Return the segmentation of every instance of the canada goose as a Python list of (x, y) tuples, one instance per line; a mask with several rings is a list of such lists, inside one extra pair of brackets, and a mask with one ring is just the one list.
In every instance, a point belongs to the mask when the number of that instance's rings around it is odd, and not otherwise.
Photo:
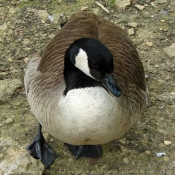
[(67, 23), (60, 29), (55, 37), (51, 41), (43, 51), (35, 55), (30, 61), (25, 74), (24, 81), (28, 101), (31, 107), (31, 110), (39, 122), (39, 126), (37, 136), (27, 148), (32, 156), (36, 158), (40, 158), (46, 168), (51, 164), (57, 155), (51, 149), (44, 140), (41, 130), (41, 125), (53, 136), (65, 143), (76, 159), (83, 156), (96, 157), (101, 156), (101, 148), (98, 144), (104, 144), (119, 138), (128, 131), (139, 118), (146, 104), (147, 97), (144, 70), (138, 54), (133, 44), (123, 29), (95, 14), (86, 12), (80, 12), (72, 15)]

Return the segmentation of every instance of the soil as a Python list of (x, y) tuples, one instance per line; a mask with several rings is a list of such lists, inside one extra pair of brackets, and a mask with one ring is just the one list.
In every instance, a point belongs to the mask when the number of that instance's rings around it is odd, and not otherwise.
[[(46, 175), (51, 174), (142, 174), (165, 174), (163, 175), (175, 174), (175, 0), (132, 0), (129, 5), (121, 6), (113, 0), (100, 0), (99, 2), (109, 10), (109, 14), (95, 4), (93, 0), (86, 1), (80, 0), (12, 0), (6, 1), (0, 0), (0, 104), (0, 174), (42, 174)], [(44, 130), (44, 135), (48, 143), (59, 156), (50, 167), (49, 169), (45, 169), (39, 160), (34, 160), (28, 154), (25, 148), (32, 140), (35, 136), (37, 129), (37, 121), (31, 112), (27, 101), (23, 84), (23, 79), (27, 64), (33, 55), (44, 48), (57, 32), (60, 28), (60, 25), (67, 21), (71, 14), (83, 9), (99, 14), (125, 29), (136, 46), (144, 66), (145, 74), (149, 91), (149, 102), (140, 120), (119, 140), (103, 145), (103, 156), (99, 159), (95, 159), (82, 158), (75, 161), (73, 157), (65, 147), (61, 141), (55, 139)], [(18, 164), (13, 164), (20, 153), (24, 153), (25, 160), (29, 162), (25, 164), (23, 160)]]

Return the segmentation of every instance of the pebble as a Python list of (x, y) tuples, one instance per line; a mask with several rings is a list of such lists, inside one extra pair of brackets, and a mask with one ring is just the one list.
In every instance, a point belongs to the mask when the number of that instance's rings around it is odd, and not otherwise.
[(25, 63), (27, 63), (31, 60), (30, 59), (29, 57), (25, 57), (24, 60)]
[(163, 158), (164, 161), (169, 161), (169, 157), (165, 156)]
[(133, 6), (137, 7), (136, 8), (142, 11), (145, 7), (141, 5), (137, 4)]
[(166, 140), (165, 139), (164, 144), (168, 146), (169, 145), (171, 145), (171, 141)]
[(144, 152), (149, 155), (151, 154), (151, 151), (147, 150)]
[(1, 174), (7, 175), (16, 174), (20, 175), (21, 174), (35, 174), (42, 175), (43, 170), (44, 172), (44, 167), (41, 162), (35, 159), (26, 152), (24, 148), (16, 148), (10, 147), (5, 153), (5, 155), (4, 160), (0, 162), (0, 172), (2, 172)]
[(12, 58), (8, 58), (8, 60), (11, 64), (13, 61), (13, 59)]
[(26, 38), (23, 40), (23, 44), (26, 45), (31, 42), (30, 41), (30, 40)]
[(38, 15), (41, 19), (45, 19), (48, 18), (49, 14), (46, 10), (37, 10)]
[(128, 27), (129, 26), (134, 28), (137, 27), (137, 23), (133, 22), (128, 23)]
[(60, 5), (62, 4), (62, 0), (57, 0), (57, 4)]
[(50, 15), (48, 17), (49, 21), (53, 22), (54, 20), (54, 16)]
[(127, 159), (126, 156), (123, 160), (124, 163), (127, 164), (129, 163), (128, 157)]
[(121, 0), (123, 1), (119, 0), (116, 0), (116, 6), (123, 10), (125, 10), (127, 6), (129, 6), (131, 4), (131, 0)]
[(134, 28), (130, 28), (132, 29), (128, 29), (128, 33), (130, 36), (135, 34)]
[(162, 10), (161, 9), (160, 14), (165, 15), (169, 15), (169, 12), (164, 10)]
[(167, 0), (156, 0), (156, 3), (160, 4), (167, 3)]
[(175, 43), (171, 44), (170, 46), (163, 48), (163, 51), (170, 57), (175, 57)]
[(83, 6), (81, 9), (81, 11), (84, 11), (88, 9), (88, 6)]
[(5, 120), (4, 123), (7, 124), (12, 123), (14, 121), (13, 118), (9, 118)]
[(152, 42), (146, 42), (146, 45), (150, 47), (154, 45), (153, 44)]
[(6, 30), (7, 28), (7, 24), (5, 23), (1, 25), (0, 26), (0, 30)]
[(21, 87), (23, 84), (21, 80), (16, 78), (12, 79), (10, 79), (0, 80), (0, 101), (5, 102), (9, 96), (11, 96), (17, 88)]

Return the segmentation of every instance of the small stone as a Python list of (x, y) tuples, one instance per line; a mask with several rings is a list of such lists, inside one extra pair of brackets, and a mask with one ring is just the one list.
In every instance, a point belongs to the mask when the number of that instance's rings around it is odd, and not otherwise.
[(169, 161), (169, 157), (165, 156), (163, 158), (164, 161)]
[(62, 0), (57, 0), (57, 4), (60, 5), (62, 4)]
[(54, 139), (52, 138), (48, 141), (53, 142), (54, 142)]
[(175, 43), (174, 43), (169, 46), (165, 48), (163, 48), (163, 51), (170, 57), (175, 57)]
[(123, 1), (119, 0), (116, 0), (116, 6), (123, 10), (125, 10), (127, 6), (129, 6), (131, 4), (131, 0), (121, 0)]
[(49, 21), (53, 22), (54, 20), (54, 16), (53, 15), (49, 15), (48, 18)]
[(4, 123), (7, 124), (12, 123), (13, 122), (13, 118), (9, 118), (5, 120)]
[(5, 23), (1, 25), (0, 26), (0, 30), (4, 30), (7, 29), (7, 24)]
[(0, 101), (5, 102), (9, 96), (10, 97), (15, 91), (15, 90), (23, 85), (22, 81), (19, 79), (13, 78), (15, 79), (10, 79), (0, 80)]
[(12, 14), (14, 14), (16, 11), (16, 9), (12, 7), (9, 9), (9, 13)]
[(81, 11), (84, 11), (88, 9), (88, 6), (83, 6), (81, 9)]
[(160, 65), (155, 65), (155, 68), (158, 68), (159, 66)]
[(164, 144), (168, 146), (169, 145), (171, 145), (171, 141), (166, 140), (165, 139)]
[(134, 28), (137, 27), (137, 23), (133, 22), (128, 23), (128, 27), (129, 26)]
[(123, 161), (125, 164), (128, 164), (129, 162), (128, 158), (124, 158)]
[(150, 47), (154, 45), (153, 44), (152, 42), (146, 42), (146, 45)]
[(48, 14), (46, 10), (38, 10), (37, 12), (39, 16), (41, 19), (45, 19), (48, 18), (49, 14), (49, 12)]
[(128, 29), (128, 33), (130, 36), (135, 34), (134, 28), (130, 28), (132, 29)]
[(151, 1), (152, 0), (144, 0), (145, 3), (149, 4)]
[(8, 58), (8, 60), (11, 64), (13, 61), (13, 59), (12, 58)]
[(169, 12), (164, 10), (162, 10), (161, 9), (160, 14), (165, 15), (169, 15)]
[(151, 151), (147, 150), (144, 152), (149, 155), (151, 154)]
[[(44, 166), (42, 165), (41, 161), (39, 161), (35, 159), (27, 153), (24, 149), (25, 148), (15, 148), (11, 147), (5, 152), (4, 156), (5, 155), (4, 159), (0, 162), (0, 171), (4, 173), (0, 173), (2, 174), (10, 175), (11, 174), (31, 174), (36, 174), (41, 175), (44, 170)], [(13, 144), (14, 146), (14, 143)], [(29, 167), (31, 168), (28, 168)]]
[(23, 40), (23, 44), (25, 45), (31, 42), (30, 41), (30, 40), (26, 38)]
[(29, 57), (25, 57), (24, 60), (25, 63), (27, 63), (31, 60), (30, 59)]
[(164, 23), (166, 21), (164, 20), (159, 20)]
[(142, 11), (145, 7), (141, 5), (137, 4), (133, 6), (137, 7), (136, 8)]
[(156, 3), (160, 4), (167, 3), (167, 0), (156, 0)]

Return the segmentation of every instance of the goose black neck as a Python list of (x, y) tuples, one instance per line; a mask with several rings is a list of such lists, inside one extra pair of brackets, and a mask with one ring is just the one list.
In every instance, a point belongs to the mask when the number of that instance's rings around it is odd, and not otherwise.
[(65, 54), (64, 71), (64, 76), (66, 87), (64, 93), (65, 96), (68, 92), (69, 91), (73, 89), (84, 88), (89, 87), (102, 86), (101, 83), (88, 76), (76, 67), (73, 65), (76, 63), (72, 63), (71, 58), (76, 56), (77, 52), (78, 54), (78, 47), (71, 48), (73, 47), (69, 47), (66, 51)]

